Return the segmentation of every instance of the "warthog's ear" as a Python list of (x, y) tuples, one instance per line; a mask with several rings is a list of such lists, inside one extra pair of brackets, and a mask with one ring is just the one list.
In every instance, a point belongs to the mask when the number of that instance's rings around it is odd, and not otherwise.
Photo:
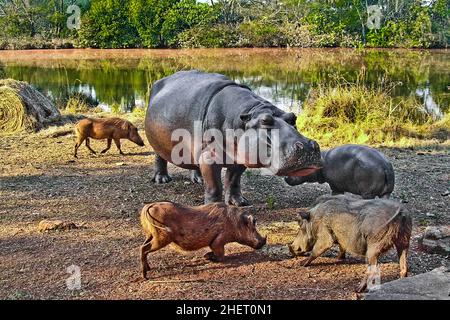
[(244, 113), (240, 115), (240, 120), (245, 123), (251, 120), (251, 116), (252, 118), (251, 114), (248, 113)]
[(300, 218), (304, 220), (309, 221), (310, 219), (310, 213), (307, 211), (300, 211), (298, 212), (299, 218)]
[(241, 219), (242, 219), (245, 225), (251, 226), (255, 224), (256, 223), (256, 219), (254, 219), (254, 217), (250, 214), (243, 214), (242, 216), (241, 214)]
[(284, 121), (293, 126), (297, 125), (296, 124), (297, 116), (293, 113), (286, 113), (281, 116), (281, 117)]

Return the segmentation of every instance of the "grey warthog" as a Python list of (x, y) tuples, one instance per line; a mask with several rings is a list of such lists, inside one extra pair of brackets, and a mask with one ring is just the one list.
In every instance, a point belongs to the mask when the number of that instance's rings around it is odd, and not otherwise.
[[(339, 245), (340, 251), (339, 258), (344, 258), (346, 252), (360, 256), (365, 256), (370, 267), (376, 267), (380, 256), (393, 246), (396, 248), (400, 262), (400, 277), (406, 277), (408, 272), (407, 259), (412, 226), (412, 220), (405, 208), (398, 202), (386, 199), (379, 199), (365, 200), (358, 196), (350, 194), (319, 197), (314, 205), (308, 210), (299, 212), (299, 223), (300, 229), (296, 238), (289, 248), (294, 256), (309, 253), (309, 257), (304, 261), (303, 266), (308, 266), (314, 260), (335, 244)], [(361, 283), (357, 291), (361, 292), (367, 288), (367, 275)]]

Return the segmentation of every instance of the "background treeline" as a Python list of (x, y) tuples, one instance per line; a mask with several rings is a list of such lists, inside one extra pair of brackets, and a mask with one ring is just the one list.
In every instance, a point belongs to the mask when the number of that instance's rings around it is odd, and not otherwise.
[[(76, 1), (58, 0), (0, 0), (0, 48), (7, 49), (62, 47), (123, 48), (242, 47), (356, 47), (360, 46), (375, 47), (401, 47), (420, 48), (447, 47), (449, 42), (449, 22), (450, 0), (211, 0), (207, 3), (200, 3), (195, 0), (80, 0)], [(67, 13), (67, 8), (74, 3), (81, 8), (81, 29), (71, 31), (67, 26), (67, 19), (73, 12)], [(379, 29), (370, 29), (367, 24), (368, 16), (367, 7), (371, 5), (379, 5), (382, 13)]]

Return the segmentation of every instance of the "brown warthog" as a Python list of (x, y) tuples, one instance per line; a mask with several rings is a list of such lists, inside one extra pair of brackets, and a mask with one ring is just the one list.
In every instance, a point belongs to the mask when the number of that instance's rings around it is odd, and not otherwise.
[[(396, 248), (400, 262), (400, 277), (407, 277), (407, 258), (412, 226), (412, 220), (405, 208), (399, 203), (392, 200), (382, 199), (364, 200), (360, 197), (348, 193), (340, 196), (323, 196), (318, 198), (314, 206), (308, 210), (299, 212), (299, 223), (300, 229), (295, 241), (288, 247), (294, 256), (309, 253), (309, 256), (302, 265), (307, 266), (314, 260), (335, 244), (339, 245), (340, 251), (339, 258), (344, 258), (346, 252), (361, 256), (365, 256), (369, 264), (369, 270), (377, 270), (378, 258), (393, 246)], [(358, 288), (359, 293), (367, 288), (368, 277), (366, 276)]]
[(256, 228), (256, 219), (243, 208), (228, 206), (223, 203), (213, 203), (196, 207), (189, 207), (170, 202), (158, 202), (145, 205), (141, 212), (140, 219), (146, 238), (145, 242), (141, 247), (141, 259), (143, 276), (147, 279), (147, 272), (150, 268), (147, 259), (147, 255), (172, 243), (183, 250), (194, 251), (209, 246), (212, 251), (203, 256), (208, 260), (216, 262), (224, 260), (224, 247), (227, 243), (236, 242), (258, 249), (265, 245), (267, 239), (259, 234)]
[(123, 155), (121, 148), (120, 139), (127, 139), (135, 143), (140, 146), (144, 146), (144, 143), (138, 132), (138, 129), (129, 121), (118, 118), (100, 118), (96, 119), (92, 118), (87, 118), (80, 121), (76, 125), (76, 134), (77, 138), (74, 153), (74, 157), (77, 158), (77, 151), (83, 141), (86, 141), (86, 146), (92, 154), (97, 154), (90, 146), (90, 142), (89, 138), (98, 139), (107, 139), (107, 147), (101, 153), (106, 153), (110, 148), (113, 139), (121, 155)]

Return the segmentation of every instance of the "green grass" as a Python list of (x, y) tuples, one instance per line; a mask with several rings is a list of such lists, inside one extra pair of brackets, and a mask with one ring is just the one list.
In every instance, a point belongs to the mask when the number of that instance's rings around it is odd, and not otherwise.
[(297, 121), (297, 127), (302, 134), (318, 141), (321, 146), (330, 147), (346, 143), (364, 144), (378, 146), (387, 146), (408, 147), (427, 144), (437, 144), (449, 141), (450, 133), (450, 117), (448, 113), (441, 119), (435, 119), (432, 115), (428, 114), (419, 100), (414, 97), (402, 98), (393, 98), (390, 94), (396, 84), (385, 84), (378, 87), (366, 87), (358, 81), (354, 83), (337, 83), (331, 87), (327, 87), (320, 85), (315, 88), (303, 106), (303, 110)]

